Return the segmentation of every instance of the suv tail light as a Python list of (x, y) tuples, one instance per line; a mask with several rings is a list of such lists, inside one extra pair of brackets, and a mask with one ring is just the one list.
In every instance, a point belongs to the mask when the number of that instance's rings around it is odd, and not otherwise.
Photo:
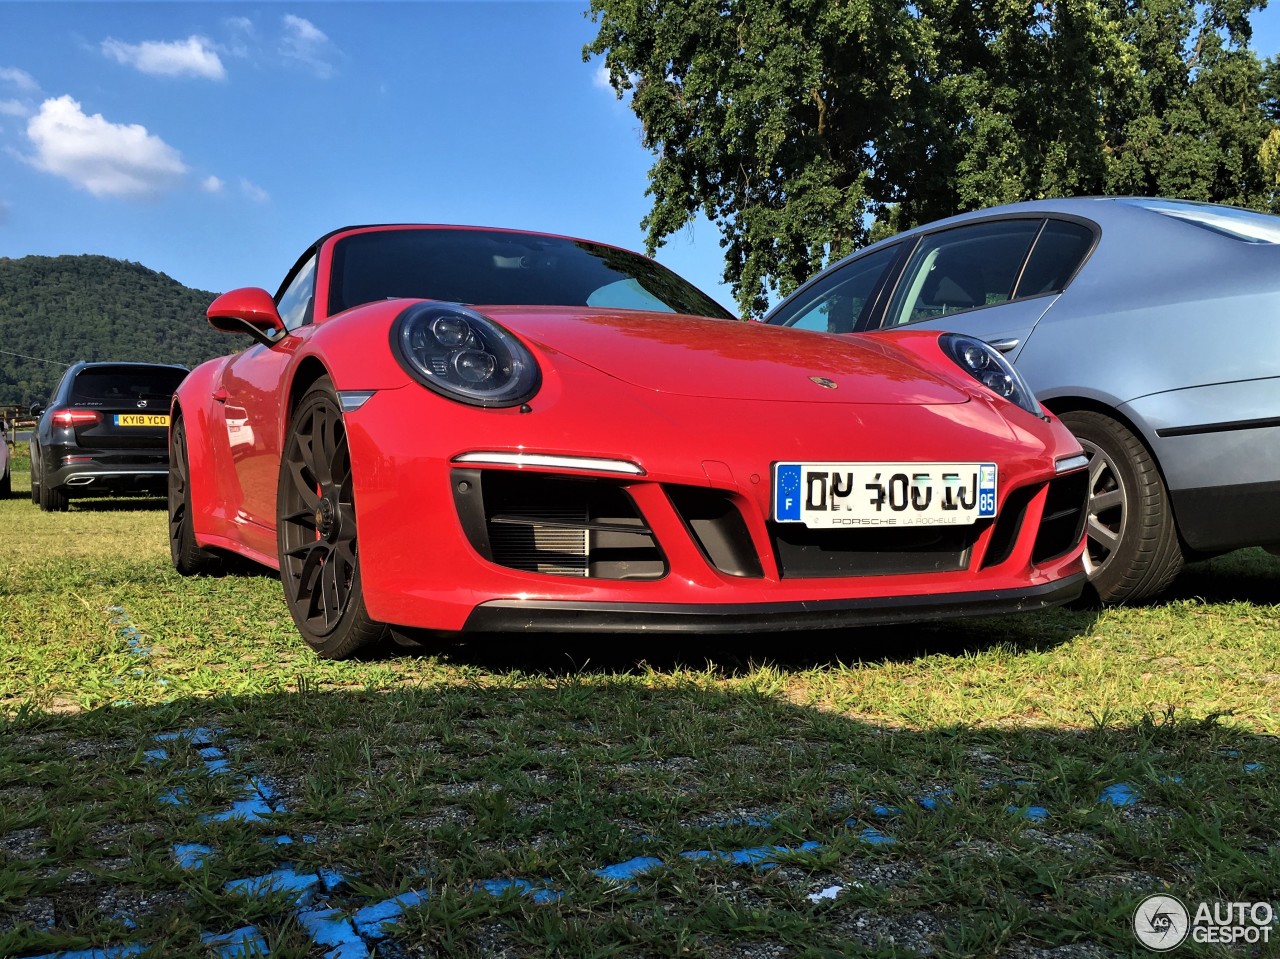
[(102, 421), (102, 414), (95, 410), (60, 409), (53, 413), (51, 419), (54, 425), (62, 427), (69, 427), (84, 426), (98, 423)]

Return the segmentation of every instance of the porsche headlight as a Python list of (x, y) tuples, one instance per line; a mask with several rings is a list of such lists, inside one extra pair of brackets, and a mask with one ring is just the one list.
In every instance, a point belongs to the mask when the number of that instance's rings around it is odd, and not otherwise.
[(963, 370), (987, 388), (1030, 413), (1039, 417), (1043, 415), (1039, 402), (1026, 382), (1010, 362), (997, 350), (989, 344), (973, 337), (952, 333), (945, 333), (939, 339), (940, 346)]
[(523, 403), (536, 393), (540, 385), (540, 371), (532, 355), (516, 337), (489, 318), (457, 304), (421, 303), (406, 309), (391, 327), (391, 349), (402, 368), (417, 381), (446, 397), (468, 404), (486, 407), (508, 407)]

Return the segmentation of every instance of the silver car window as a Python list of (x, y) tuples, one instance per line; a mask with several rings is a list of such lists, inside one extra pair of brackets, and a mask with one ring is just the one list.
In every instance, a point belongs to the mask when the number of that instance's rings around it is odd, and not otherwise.
[(895, 244), (851, 261), (826, 275), (802, 294), (785, 316), (776, 316), (769, 319), (769, 323), (822, 332), (851, 333), (868, 300), (874, 293), (881, 278), (899, 254), (900, 246)]
[(923, 237), (913, 252), (889, 306), (884, 325), (892, 327), (1004, 302), (1012, 298), (1015, 283), (1022, 270), (1029, 249), (1042, 224), (1040, 219), (1015, 219), (958, 227)]

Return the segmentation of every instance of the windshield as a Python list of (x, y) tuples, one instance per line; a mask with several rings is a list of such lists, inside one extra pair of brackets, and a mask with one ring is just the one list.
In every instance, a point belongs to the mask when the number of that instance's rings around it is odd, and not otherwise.
[(514, 232), (449, 228), (410, 228), (357, 233), (340, 239), (334, 247), (330, 277), (328, 313), (333, 314), (363, 303), (390, 298), (432, 299), (475, 305), (519, 305), (586, 306), (609, 309), (636, 309), (734, 319), (721, 305), (668, 269), (647, 258), (614, 247), (564, 238)]

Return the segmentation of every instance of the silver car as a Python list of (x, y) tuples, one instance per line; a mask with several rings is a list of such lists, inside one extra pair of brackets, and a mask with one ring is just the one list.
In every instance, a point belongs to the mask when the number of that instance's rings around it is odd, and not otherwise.
[(1107, 197), (1047, 200), (1002, 206), (938, 221), (881, 241), (827, 268), (782, 302), (764, 319), (768, 323), (836, 333), (859, 333), (911, 328), (952, 330), (982, 337), (1012, 358), (1041, 400), (1071, 428), (1091, 458), (1087, 563), (1093, 589), (1102, 602), (1119, 603), (1151, 597), (1169, 586), (1185, 561), (1248, 546), (1280, 545), (1280, 218), (1232, 207), (1175, 200)]

